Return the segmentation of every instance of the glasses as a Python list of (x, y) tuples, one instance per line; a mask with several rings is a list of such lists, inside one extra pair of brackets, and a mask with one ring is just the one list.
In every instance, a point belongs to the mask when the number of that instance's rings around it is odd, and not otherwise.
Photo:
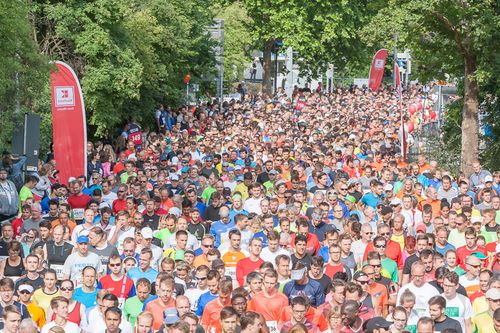
[(383, 236), (389, 236), (390, 234), (390, 232), (385, 232), (387, 233), (381, 233), (378, 235)]
[(108, 265), (111, 267), (118, 267), (122, 265), (121, 263), (117, 263), (113, 264), (109, 263)]
[(343, 210), (334, 210), (335, 213), (343, 213)]
[(349, 189), (345, 188), (342, 188), (339, 190), (343, 191), (347, 191)]
[(213, 248), (215, 246), (212, 244), (202, 244), (203, 247), (209, 248)]
[(18, 292), (21, 294), (30, 294), (30, 292), (26, 290), (23, 290)]
[(357, 280), (355, 281), (363, 285), (369, 284), (368, 283), (368, 281), (365, 281)]
[(206, 275), (205, 277), (195, 277), (197, 280), (202, 281), (207, 279)]
[(73, 291), (73, 288), (69, 287), (61, 287), (60, 290), (63, 291)]
[(481, 266), (481, 264), (478, 265), (466, 264), (476, 269), (479, 269)]
[(385, 244), (381, 245), (383, 244), (379, 244), (374, 246), (376, 248), (384, 248), (387, 246)]
[(375, 233), (373, 232), (366, 232), (364, 234), (368, 235), (372, 235)]

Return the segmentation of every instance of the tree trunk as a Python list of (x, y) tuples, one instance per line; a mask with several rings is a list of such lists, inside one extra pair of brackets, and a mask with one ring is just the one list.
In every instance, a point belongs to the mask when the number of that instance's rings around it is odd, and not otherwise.
[(465, 63), (464, 92), (464, 103), (462, 113), (462, 126), (461, 149), (461, 169), (468, 178), (472, 173), (472, 163), (478, 159), (479, 155), (479, 122), (478, 118), (479, 106), (479, 89), (477, 81), (473, 77), (476, 71), (476, 62), (474, 57), (469, 55), (464, 57)]
[(272, 51), (274, 44), (274, 40), (269, 40), (264, 44), (263, 61), (263, 76), (262, 89), (264, 94), (271, 96), (273, 88), (272, 89), (272, 84), (271, 80), (273, 72), (271, 64)]

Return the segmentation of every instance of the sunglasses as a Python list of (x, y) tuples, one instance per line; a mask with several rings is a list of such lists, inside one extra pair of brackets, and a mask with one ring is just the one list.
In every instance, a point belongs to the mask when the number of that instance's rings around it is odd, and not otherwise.
[(69, 287), (67, 288), (61, 287), (60, 290), (63, 291), (73, 291), (73, 288)]
[(201, 245), (204, 247), (209, 248), (213, 248), (214, 246), (215, 245), (209, 244), (210, 245), (204, 244)]
[(363, 285), (369, 284), (368, 283), (368, 281), (363, 281), (357, 280), (355, 281)]
[(202, 281), (207, 279), (207, 277), (195, 277), (197, 280)]
[(381, 245), (376, 245), (373, 247), (378, 248), (385, 248), (386, 246), (387, 245), (383, 245), (379, 244)]
[(114, 264), (107, 264), (111, 267), (118, 267), (122, 265), (121, 263), (118, 263)]
[(19, 291), (20, 294), (30, 294), (30, 292), (26, 290), (22, 290), (24, 291)]

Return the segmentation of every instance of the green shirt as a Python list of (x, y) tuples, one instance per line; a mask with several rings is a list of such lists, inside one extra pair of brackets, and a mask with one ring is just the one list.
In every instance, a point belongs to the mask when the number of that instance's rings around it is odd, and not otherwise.
[(135, 297), (128, 298), (125, 302), (123, 306), (123, 312), (125, 317), (130, 323), (133, 328), (134, 326), (138, 316), (142, 311), (142, 310), (144, 303), (140, 301), (138, 297), (134, 296)]
[(398, 269), (397, 265), (395, 261), (389, 258), (385, 257), (381, 261), (382, 266), (384, 270), (386, 270), (389, 274), (392, 282), (398, 283)]
[(22, 209), (22, 203), (29, 198), (33, 198), (33, 195), (30, 189), (25, 185), (23, 185), (19, 193), (19, 198), (20, 202), (19, 209), (20, 213)]
[(201, 196), (204, 202), (208, 205), (212, 194), (217, 191), (216, 190), (214, 187), (209, 186), (202, 192), (202, 196)]
[(165, 244), (168, 238), (175, 233), (170, 232), (168, 228), (165, 228), (158, 231), (154, 232), (154, 237), (161, 240), (163, 244)]

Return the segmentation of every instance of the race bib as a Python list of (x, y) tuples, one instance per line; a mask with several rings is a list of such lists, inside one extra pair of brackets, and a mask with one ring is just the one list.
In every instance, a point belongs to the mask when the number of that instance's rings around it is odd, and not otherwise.
[(278, 333), (278, 325), (277, 321), (266, 321), (266, 324), (269, 330), (269, 333)]
[(63, 265), (52, 264), (51, 263), (50, 268), (55, 270), (56, 271), (56, 275), (58, 280), (62, 280), (63, 278)]
[(83, 220), (84, 218), (84, 211), (86, 211), (82, 208), (76, 208), (74, 209), (73, 210), (73, 216), (75, 220)]
[(123, 306), (126, 300), (124, 297), (120, 297), (119, 299), (118, 297), (118, 307), (121, 309), (123, 309)]

